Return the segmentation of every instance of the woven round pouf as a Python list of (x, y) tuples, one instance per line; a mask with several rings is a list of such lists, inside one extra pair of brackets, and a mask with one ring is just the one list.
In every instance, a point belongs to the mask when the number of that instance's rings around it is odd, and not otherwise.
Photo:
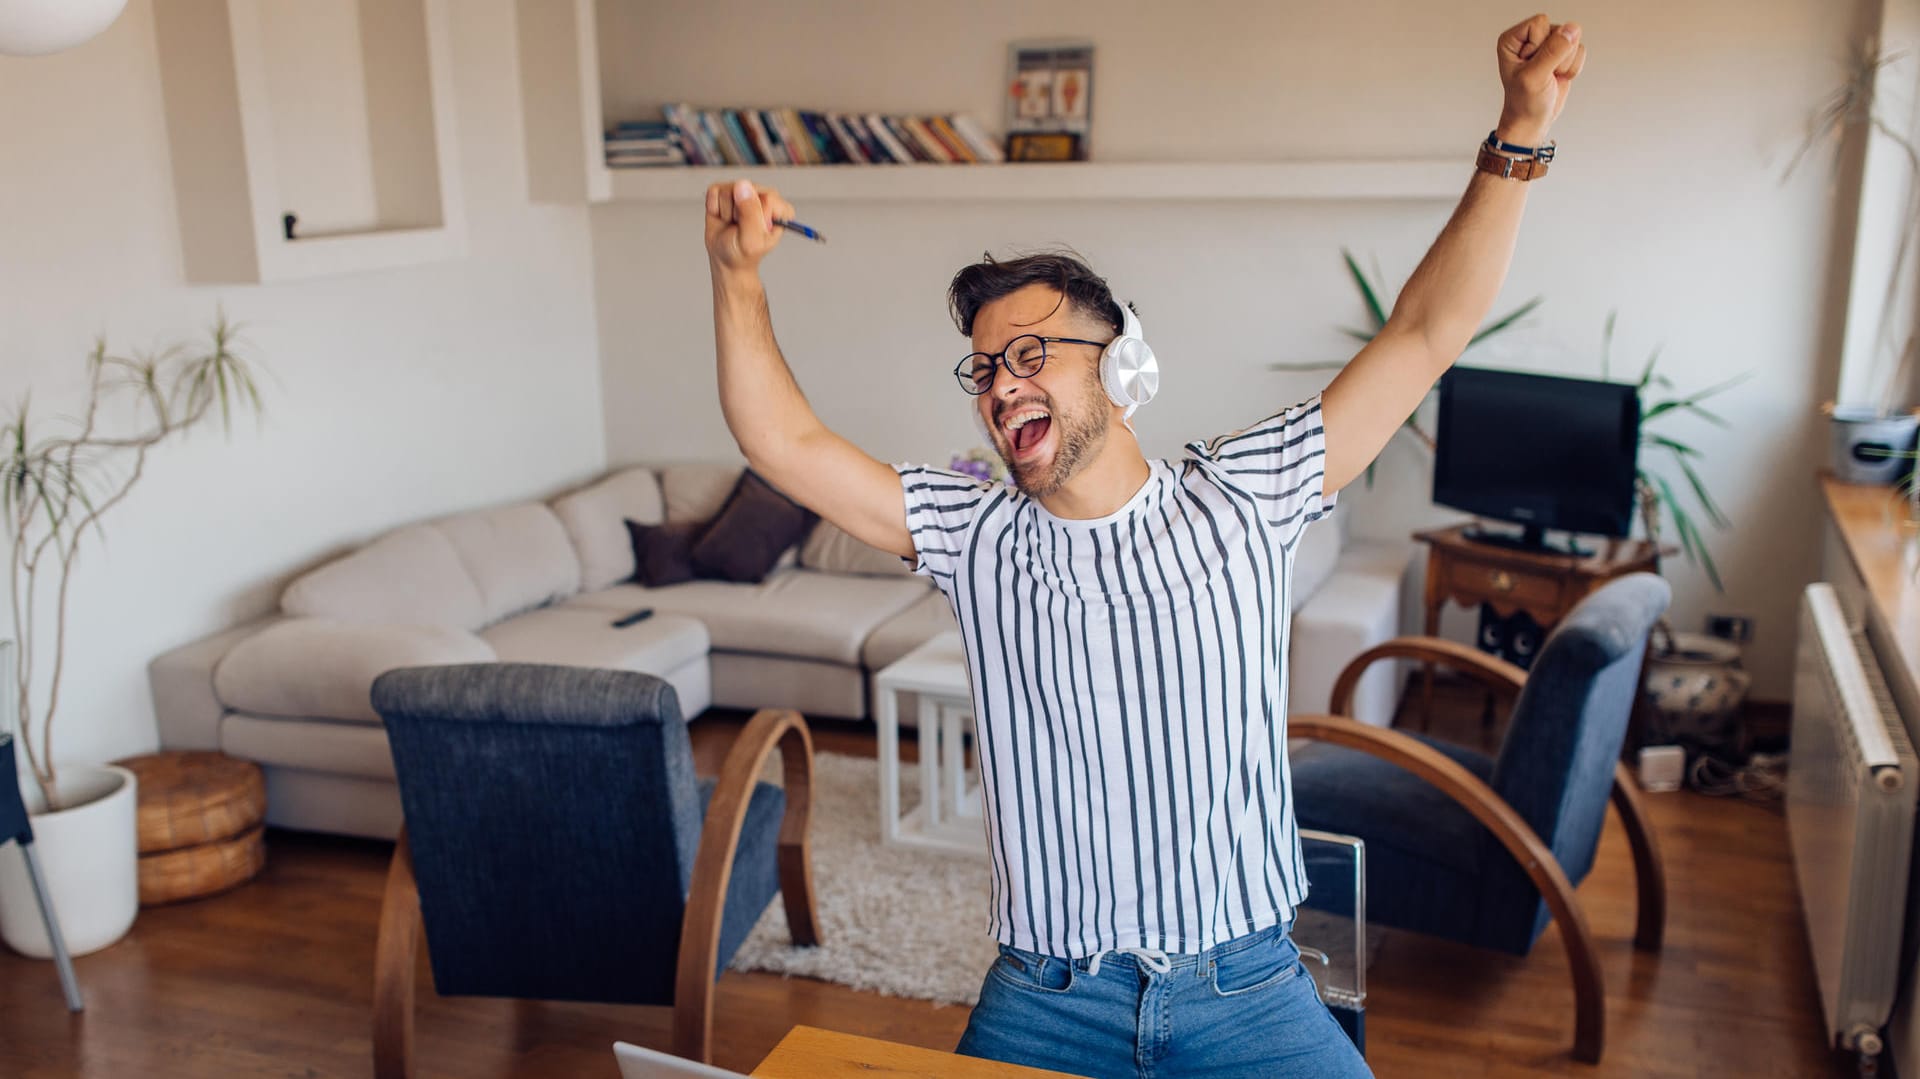
[(260, 767), (210, 751), (170, 751), (121, 761), (138, 779), (137, 813), (140, 901), (144, 907), (211, 895), (240, 885), (255, 876), (264, 865), (263, 823), (267, 797)]

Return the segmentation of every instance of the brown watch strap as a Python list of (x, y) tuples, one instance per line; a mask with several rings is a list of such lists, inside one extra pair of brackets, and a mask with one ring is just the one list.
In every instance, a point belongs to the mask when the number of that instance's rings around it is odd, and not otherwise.
[(1475, 163), (1479, 170), (1499, 177), (1527, 181), (1545, 176), (1549, 167), (1547, 163), (1533, 158), (1513, 158), (1498, 153), (1482, 144)]

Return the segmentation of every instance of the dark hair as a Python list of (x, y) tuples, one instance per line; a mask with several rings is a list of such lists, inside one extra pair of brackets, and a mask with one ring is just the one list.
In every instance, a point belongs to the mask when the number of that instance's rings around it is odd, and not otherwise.
[(1039, 252), (1000, 262), (987, 252), (981, 261), (961, 269), (952, 280), (949, 291), (949, 309), (956, 326), (963, 335), (971, 336), (978, 311), (985, 305), (1031, 284), (1047, 284), (1058, 290), (1064, 302), (1083, 313), (1108, 324), (1118, 334), (1123, 318), (1104, 278), (1098, 276), (1084, 260), (1069, 250)]

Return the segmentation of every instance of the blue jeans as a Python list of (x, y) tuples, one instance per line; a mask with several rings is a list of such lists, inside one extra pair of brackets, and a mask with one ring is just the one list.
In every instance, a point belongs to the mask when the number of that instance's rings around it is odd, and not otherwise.
[(1205, 954), (1168, 955), (1172, 968), (1161, 974), (1131, 954), (1109, 953), (1094, 974), (1088, 959), (1060, 959), (1004, 946), (987, 976), (957, 1053), (1094, 1077), (1328, 1077), (1371, 1076), (1369, 1068), (1320, 999), (1284, 924), (1224, 942)]

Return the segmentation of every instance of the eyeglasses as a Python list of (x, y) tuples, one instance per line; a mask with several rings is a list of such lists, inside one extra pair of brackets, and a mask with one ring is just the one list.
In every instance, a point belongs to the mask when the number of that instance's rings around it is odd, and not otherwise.
[(1049, 357), (1048, 343), (1070, 343), (1105, 347), (1106, 343), (1084, 339), (1024, 335), (1014, 338), (1000, 354), (977, 352), (966, 356), (954, 369), (955, 376), (965, 393), (977, 396), (988, 392), (992, 387), (998, 366), (1004, 365), (1014, 377), (1030, 378), (1038, 374)]

